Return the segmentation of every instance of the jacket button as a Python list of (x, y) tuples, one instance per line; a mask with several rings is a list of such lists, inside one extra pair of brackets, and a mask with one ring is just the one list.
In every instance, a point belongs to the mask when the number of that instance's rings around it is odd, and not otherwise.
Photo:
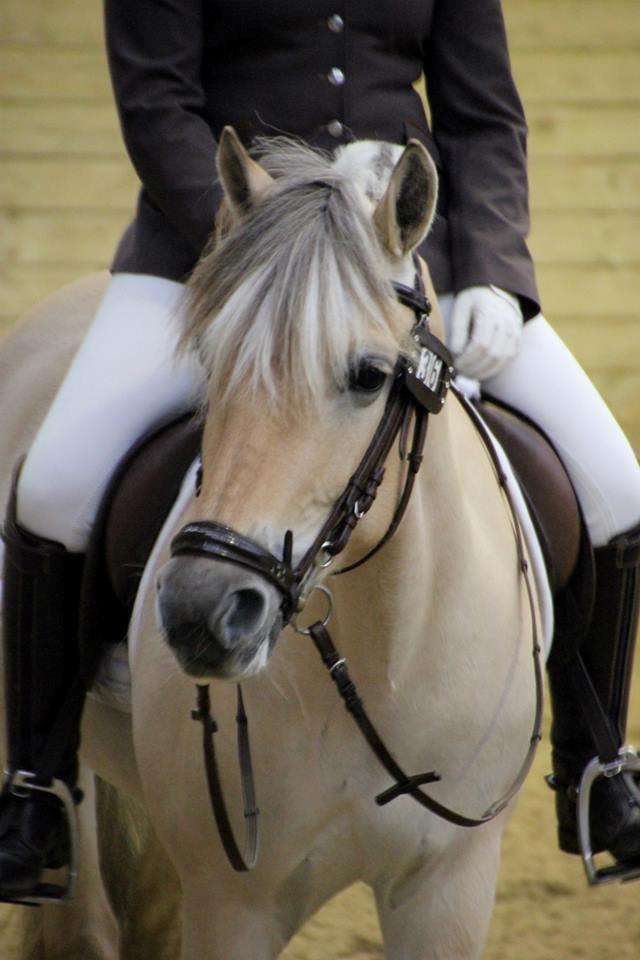
[(339, 120), (334, 120), (329, 123), (327, 128), (330, 135), (335, 138), (339, 138), (343, 132), (343, 125)]
[(328, 79), (331, 84), (335, 86), (342, 86), (345, 81), (345, 76), (342, 70), (337, 67), (333, 67), (329, 72)]
[(328, 17), (327, 23), (329, 30), (335, 33), (341, 33), (344, 28), (344, 21), (342, 17), (338, 14), (334, 14)]

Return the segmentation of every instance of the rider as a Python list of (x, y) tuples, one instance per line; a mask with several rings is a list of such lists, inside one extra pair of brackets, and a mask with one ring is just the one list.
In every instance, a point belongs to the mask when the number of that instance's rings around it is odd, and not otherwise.
[[(480, 379), (486, 389), (538, 422), (555, 443), (574, 482), (594, 552), (597, 575), (594, 615), (579, 637), (584, 657), (619, 744), (624, 736), (627, 692), (637, 613), (640, 528), (640, 470), (627, 441), (586, 376), (540, 314), (533, 268), (525, 239), (528, 228), (525, 121), (511, 74), (500, 0), (396, 0), (392, 5), (365, 0), (310, 0), (302, 6), (294, 0), (105, 0), (108, 57), (125, 143), (142, 183), (136, 215), (118, 247), (106, 296), (21, 469), (5, 526), (4, 639), (7, 682), (9, 773), (0, 811), (0, 897), (26, 897), (38, 886), (43, 868), (68, 862), (67, 822), (55, 793), (11, 788), (11, 771), (28, 770), (45, 786), (53, 777), (73, 791), (77, 768), (77, 717), (64, 717), (52, 743), (49, 735), (78, 671), (76, 620), (83, 556), (108, 475), (133, 441), (159, 419), (187, 410), (201, 375), (195, 363), (173, 355), (182, 286), (212, 232), (220, 195), (215, 169), (216, 136), (225, 124), (232, 124), (247, 144), (257, 135), (288, 132), (318, 147), (333, 148), (354, 139), (422, 140), (437, 163), (441, 184), (438, 215), (423, 251), (446, 314), (449, 341), (461, 372)], [(574, 787), (595, 749), (576, 694), (568, 684), (576, 659), (557, 657), (551, 662), (555, 764), (561, 847), (576, 850)], [(592, 824), (598, 844), (622, 860), (640, 859), (640, 809), (630, 801), (620, 777), (601, 786)], [(426, 76), (431, 124), (412, 85), (423, 70)]]

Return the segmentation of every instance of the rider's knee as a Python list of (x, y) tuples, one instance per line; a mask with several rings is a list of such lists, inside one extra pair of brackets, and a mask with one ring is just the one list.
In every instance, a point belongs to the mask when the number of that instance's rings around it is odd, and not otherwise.
[(83, 531), (81, 517), (87, 494), (81, 470), (74, 470), (72, 464), (63, 462), (61, 458), (42, 458), (37, 451), (33, 451), (26, 459), (21, 471), (17, 488), (17, 519), (23, 528), (41, 537), (61, 543), (72, 552), (85, 550), (89, 530)]

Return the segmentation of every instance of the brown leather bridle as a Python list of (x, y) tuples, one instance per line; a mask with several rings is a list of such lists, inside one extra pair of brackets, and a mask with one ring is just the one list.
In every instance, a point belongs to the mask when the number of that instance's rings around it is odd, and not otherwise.
[[(411, 333), (416, 345), (415, 355), (399, 358), (383, 414), (360, 463), (308, 549), (296, 565), (292, 563), (293, 541), (291, 530), (286, 533), (282, 559), (231, 528), (215, 522), (197, 521), (186, 525), (171, 542), (171, 556), (194, 555), (233, 563), (257, 573), (281, 592), (282, 628), (292, 621), (316, 587), (315, 582), (322, 570), (344, 550), (356, 526), (372, 506), (384, 475), (387, 456), (400, 436), (400, 457), (408, 464), (403, 489), (387, 531), (375, 547), (355, 562), (334, 572), (341, 575), (363, 564), (387, 543), (402, 521), (423, 456), (429, 415), (441, 411), (455, 371), (451, 356), (442, 342), (429, 331), (428, 320), (431, 309), (418, 269), (415, 289), (394, 282), (397, 300), (414, 311), (415, 320)], [(392, 756), (369, 719), (348, 672), (345, 661), (336, 650), (327, 629), (328, 616), (300, 632), (310, 635), (346, 706), (375, 755), (394, 780), (394, 784), (375, 799), (380, 806), (406, 793), (437, 815), (456, 825), (470, 827), (486, 823), (502, 811), (520, 788), (531, 765), (540, 734), (542, 715), (542, 679), (533, 592), (529, 578), (519, 520), (490, 436), (470, 405), (465, 405), (481, 433), (512, 514), (519, 565), (525, 580), (532, 615), (536, 692), (536, 709), (529, 749), (515, 781), (503, 797), (476, 819), (457, 813), (425, 794), (419, 787), (442, 779), (435, 771), (408, 776)], [(212, 808), (225, 851), (234, 870), (251, 870), (258, 858), (258, 810), (256, 806), (247, 723), (241, 690), (238, 684), (238, 751), (247, 828), (244, 855), (238, 848), (226, 809), (216, 760), (213, 735), (218, 728), (211, 714), (208, 685), (197, 685), (198, 703), (191, 716), (202, 724), (205, 765)], [(407, 441), (413, 421), (412, 440)]]

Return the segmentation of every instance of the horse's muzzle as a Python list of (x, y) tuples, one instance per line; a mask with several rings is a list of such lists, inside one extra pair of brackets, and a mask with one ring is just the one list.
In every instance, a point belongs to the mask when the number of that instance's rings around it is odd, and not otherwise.
[(240, 678), (257, 672), (266, 665), (270, 651), (282, 627), (281, 606), (282, 599), (278, 590), (258, 575), (231, 563), (195, 557), (184, 556), (171, 559), (159, 572), (157, 584), (158, 617), (167, 641), (183, 670), (191, 677), (203, 678), (210, 677)]

